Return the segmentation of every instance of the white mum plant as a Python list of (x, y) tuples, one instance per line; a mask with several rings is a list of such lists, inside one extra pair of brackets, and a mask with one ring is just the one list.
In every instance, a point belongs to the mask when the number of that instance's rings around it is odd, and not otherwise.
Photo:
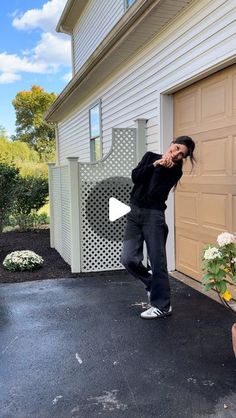
[(202, 280), (205, 290), (213, 289), (217, 291), (222, 301), (226, 306), (230, 307), (228, 303), (232, 298), (232, 295), (228, 288), (228, 285), (235, 286), (236, 284), (236, 236), (230, 233), (226, 232), (222, 232), (217, 238), (218, 246), (208, 245), (203, 254), (203, 264), (202, 266), (205, 273)]
[(3, 262), (3, 265), (7, 270), (16, 271), (33, 270), (37, 268), (41, 267), (44, 261), (42, 257), (38, 255), (34, 252), (29, 250), (23, 250), (19, 251), (15, 251), (11, 253), (6, 256)]

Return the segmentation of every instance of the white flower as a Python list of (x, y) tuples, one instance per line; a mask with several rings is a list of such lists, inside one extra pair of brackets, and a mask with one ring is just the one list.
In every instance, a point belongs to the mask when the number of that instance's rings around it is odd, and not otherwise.
[(3, 264), (6, 269), (15, 271), (18, 270), (31, 270), (35, 268), (40, 267), (43, 263), (43, 258), (32, 251), (27, 250), (24, 250), (20, 251), (16, 251), (11, 253), (6, 256), (3, 262)]
[(236, 236), (227, 232), (223, 232), (217, 237), (217, 241), (220, 247), (225, 246), (225, 245), (233, 243), (236, 244)]
[(214, 247), (212, 247), (205, 250), (204, 255), (204, 259), (207, 260), (213, 260), (221, 257), (222, 254), (221, 253), (218, 248)]

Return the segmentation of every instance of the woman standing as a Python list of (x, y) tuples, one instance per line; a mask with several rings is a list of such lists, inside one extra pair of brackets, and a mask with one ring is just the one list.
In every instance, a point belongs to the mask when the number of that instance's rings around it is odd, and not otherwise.
[[(183, 160), (189, 157), (193, 167), (195, 159), (193, 154), (195, 147), (194, 141), (189, 136), (180, 136), (173, 141), (165, 154), (161, 155), (151, 152), (146, 152), (138, 165), (132, 172), (132, 179), (134, 186), (131, 192), (130, 204), (131, 210), (127, 215), (127, 221), (121, 258), (121, 262), (129, 273), (142, 281), (145, 285), (151, 307), (142, 313), (141, 317), (147, 319), (151, 319), (169, 316), (172, 312), (170, 301), (170, 289), (166, 258), (166, 241), (168, 233), (168, 227), (165, 221), (165, 212), (166, 206), (165, 202), (172, 187), (176, 185), (183, 174), (182, 170)], [(151, 265), (152, 274), (149, 273), (147, 268), (142, 264), (143, 256), (143, 242), (146, 242), (147, 250)]]

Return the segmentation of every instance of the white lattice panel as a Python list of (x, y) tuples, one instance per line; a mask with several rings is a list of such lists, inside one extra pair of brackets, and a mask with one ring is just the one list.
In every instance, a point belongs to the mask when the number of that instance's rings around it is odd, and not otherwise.
[(120, 269), (124, 267), (119, 263), (126, 220), (125, 216), (114, 222), (109, 222), (109, 198), (114, 197), (127, 204), (129, 203), (130, 192), (132, 183), (130, 179), (132, 169), (136, 164), (136, 129), (119, 129), (117, 128), (113, 130), (113, 141), (111, 150), (107, 157), (96, 163), (79, 163), (79, 181), (80, 203), (81, 245), (81, 271), (99, 271)]
[(61, 169), (61, 202), (62, 224), (62, 255), (65, 261), (69, 264), (71, 264), (71, 222), (70, 217), (71, 217), (70, 213), (71, 209), (70, 207), (69, 184), (69, 179), (68, 166), (62, 166)]
[(61, 254), (62, 252), (62, 231), (61, 224), (62, 226), (61, 201), (61, 174), (60, 167), (57, 167), (52, 169), (52, 182), (53, 186), (52, 191), (53, 207), (54, 227), (54, 241), (56, 250)]

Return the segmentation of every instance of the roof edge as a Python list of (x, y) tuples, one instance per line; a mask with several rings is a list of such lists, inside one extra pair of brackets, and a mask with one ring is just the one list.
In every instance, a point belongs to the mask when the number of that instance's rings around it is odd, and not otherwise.
[(72, 33), (75, 22), (78, 20), (84, 8), (88, 2), (88, 0), (68, 0), (63, 10), (60, 18), (58, 23), (56, 27), (56, 31), (59, 32), (70, 34)]
[(111, 32), (110, 32), (80, 69), (65, 87), (54, 102), (49, 109), (45, 114), (45, 120), (48, 122), (52, 122), (52, 116), (67, 98), (71, 94), (72, 90), (76, 88), (86, 77), (93, 69), (97, 64), (122, 37), (129, 31), (139, 18), (147, 12), (149, 8), (161, 2), (163, 0), (139, 0), (134, 3), (136, 7), (130, 8), (123, 16), (115, 26)]

